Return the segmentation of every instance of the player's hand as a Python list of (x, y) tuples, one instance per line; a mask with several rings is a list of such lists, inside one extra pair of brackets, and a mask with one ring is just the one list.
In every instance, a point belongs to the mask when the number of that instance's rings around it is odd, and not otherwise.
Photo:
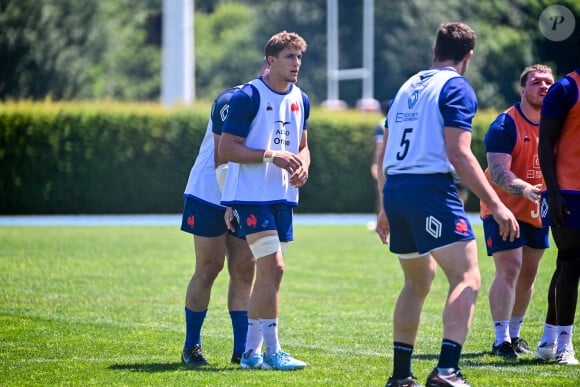
[(568, 208), (565, 200), (561, 194), (557, 191), (553, 192), (549, 191), (547, 196), (548, 200), (549, 215), (553, 223), (557, 226), (563, 225), (565, 217), (571, 214)]
[(301, 166), (290, 176), (289, 180), (290, 184), (295, 187), (298, 188), (302, 187), (307, 181), (308, 179), (308, 171), (302, 166)]
[(226, 207), (226, 210), (224, 215), (224, 219), (227, 229), (231, 231), (231, 232), (235, 232), (236, 230), (233, 212), (233, 209), (230, 207)]
[(383, 244), (388, 244), (389, 242), (390, 225), (384, 209), (381, 209), (377, 216), (376, 232), (380, 239)]
[(530, 185), (524, 188), (523, 195), (523, 197), (527, 199), (536, 204), (538, 203), (541, 198), (541, 196), (542, 184), (538, 184), (536, 185)]
[(513, 214), (504, 204), (500, 202), (500, 205), (495, 208), (492, 213), (494, 220), (498, 223), (500, 235), (505, 242), (508, 238), (512, 242), (520, 236), (520, 230), (518, 222)]
[(303, 164), (301, 159), (295, 154), (290, 152), (284, 151), (275, 151), (275, 155), (273, 163), (280, 168), (284, 169), (290, 173), (290, 175), (294, 174)]

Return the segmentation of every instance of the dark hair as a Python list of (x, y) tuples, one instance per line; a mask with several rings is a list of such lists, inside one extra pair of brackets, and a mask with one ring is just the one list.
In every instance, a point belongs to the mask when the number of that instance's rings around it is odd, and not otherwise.
[(459, 63), (470, 51), (474, 49), (476, 37), (475, 32), (467, 24), (459, 22), (455, 22), (453, 23), (445, 23), (441, 24), (437, 32), (434, 52), (435, 56), (435, 60), (440, 61), (452, 60), (456, 63)]
[(304, 39), (296, 33), (292, 32), (282, 31), (272, 36), (268, 41), (266, 45), (264, 50), (266, 59), (270, 56), (277, 56), (280, 52), (289, 47), (292, 47), (302, 52), (306, 51), (307, 45)]
[(391, 99), (385, 99), (387, 100), (383, 100), (380, 105), (381, 111), (381, 113), (385, 116), (387, 116), (388, 112), (388, 109), (391, 102)]

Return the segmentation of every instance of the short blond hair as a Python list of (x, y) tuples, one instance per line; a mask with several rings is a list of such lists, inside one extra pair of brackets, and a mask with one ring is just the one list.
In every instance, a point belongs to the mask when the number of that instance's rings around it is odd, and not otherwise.
[(523, 70), (520, 76), (520, 86), (525, 88), (530, 73), (535, 72), (552, 74), (552, 69), (548, 66), (540, 64), (533, 64), (535, 65), (528, 66)]
[(270, 56), (277, 56), (280, 52), (289, 47), (291, 47), (303, 52), (307, 50), (307, 43), (301, 36), (294, 32), (282, 31), (272, 36), (268, 41), (266, 45), (264, 50), (266, 59)]

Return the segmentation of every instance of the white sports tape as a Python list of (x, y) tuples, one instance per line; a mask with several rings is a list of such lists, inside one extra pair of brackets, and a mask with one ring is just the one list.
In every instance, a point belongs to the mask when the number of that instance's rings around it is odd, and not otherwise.
[(253, 254), (256, 259), (260, 259), (261, 258), (277, 252), (281, 250), (281, 245), (279, 240), (277, 236), (272, 235), (260, 239), (256, 241), (249, 245), (249, 247)]
[(281, 246), (281, 250), (283, 257), (285, 254), (286, 250), (288, 246), (288, 242), (280, 242)]
[(216, 175), (216, 179), (221, 192), (223, 192), (224, 188), (225, 180), (227, 172), (228, 166), (227, 162), (223, 164), (221, 164), (215, 169)]
[(418, 252), (415, 252), (411, 253), (397, 254), (400, 259), (405, 259), (403, 260), (409, 259), (413, 259), (425, 256), (425, 254), (419, 254)]

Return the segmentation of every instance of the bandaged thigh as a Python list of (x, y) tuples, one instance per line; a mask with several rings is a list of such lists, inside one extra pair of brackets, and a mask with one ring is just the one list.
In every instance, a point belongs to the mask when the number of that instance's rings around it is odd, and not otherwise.
[(281, 244), (277, 236), (273, 235), (271, 236), (267, 236), (257, 240), (249, 245), (250, 251), (251, 249), (253, 256), (257, 259), (273, 254), (279, 251), (281, 252)]

